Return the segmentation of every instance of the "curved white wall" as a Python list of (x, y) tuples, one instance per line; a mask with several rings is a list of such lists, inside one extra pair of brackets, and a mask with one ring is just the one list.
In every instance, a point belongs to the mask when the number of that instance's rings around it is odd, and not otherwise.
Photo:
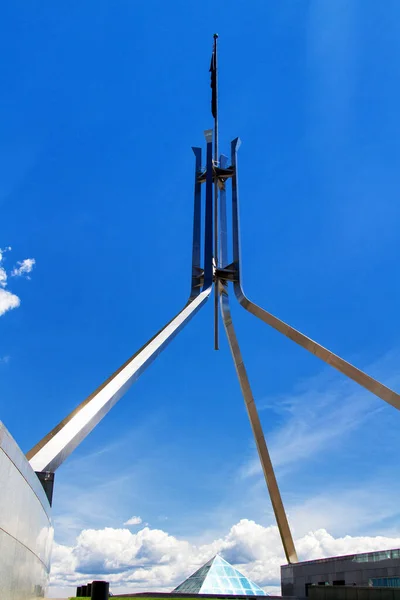
[(49, 575), (51, 551), (53, 536), (50, 507), (42, 486), (21, 450), (2, 423), (0, 423), (0, 600), (30, 600), (44, 597)]

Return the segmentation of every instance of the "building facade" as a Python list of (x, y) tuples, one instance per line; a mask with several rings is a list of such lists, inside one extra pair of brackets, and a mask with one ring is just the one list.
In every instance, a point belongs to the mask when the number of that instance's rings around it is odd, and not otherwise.
[(0, 421), (0, 479), (1, 483), (0, 502), (0, 600), (30, 600), (44, 597), (49, 575), (53, 531), (48, 500), (41, 483), (21, 450), (2, 423)]
[(390, 586), (400, 575), (400, 549), (390, 550), (328, 558), (285, 565), (281, 566), (281, 587), (283, 596), (307, 596), (309, 586), (314, 585), (381, 586)]

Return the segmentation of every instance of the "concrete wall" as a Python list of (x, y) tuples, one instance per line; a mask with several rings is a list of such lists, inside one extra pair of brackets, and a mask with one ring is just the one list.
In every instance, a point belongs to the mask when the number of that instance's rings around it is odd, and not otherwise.
[(309, 588), (309, 599), (312, 600), (400, 600), (400, 588), (376, 587), (339, 586), (317, 586)]
[(48, 581), (53, 531), (50, 515), (50, 506), (41, 484), (22, 452), (2, 423), (0, 423), (0, 600), (25, 600), (44, 597)]
[(291, 596), (304, 596), (307, 592), (307, 584), (317, 584), (323, 582), (334, 584), (335, 581), (345, 581), (345, 585), (354, 585), (368, 587), (370, 579), (381, 577), (393, 577), (400, 576), (400, 553), (398, 553), (399, 558), (390, 558), (382, 560), (367, 560), (361, 562), (354, 559), (356, 555), (303, 562), (292, 565), (285, 565), (281, 567), (281, 581), (282, 595)]

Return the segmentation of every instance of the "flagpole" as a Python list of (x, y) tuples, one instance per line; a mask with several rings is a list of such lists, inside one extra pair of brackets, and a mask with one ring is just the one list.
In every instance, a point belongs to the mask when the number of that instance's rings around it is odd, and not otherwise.
[[(214, 80), (215, 89), (213, 89), (213, 106), (215, 107), (214, 114), (214, 165), (217, 166), (218, 156), (218, 98), (217, 94), (218, 88), (218, 73), (217, 69), (218, 65), (217, 50), (217, 44), (218, 34), (214, 34), (214, 46), (213, 50), (214, 58), (215, 82)], [(218, 269), (219, 245), (219, 231), (218, 196), (218, 181), (215, 174), (214, 187), (214, 257), (215, 269)], [(214, 288), (214, 346), (215, 350), (219, 350), (219, 284), (216, 276), (215, 275)]]

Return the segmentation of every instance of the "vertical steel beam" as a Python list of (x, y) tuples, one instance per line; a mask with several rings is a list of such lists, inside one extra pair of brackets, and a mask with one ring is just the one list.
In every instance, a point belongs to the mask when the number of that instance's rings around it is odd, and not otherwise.
[[(218, 278), (216, 272), (219, 265), (219, 216), (218, 193), (218, 179), (215, 174), (214, 183), (214, 266), (215, 270), (214, 305), (214, 349), (219, 350), (219, 320), (218, 299), (219, 295), (218, 288)], [(218, 51), (217, 46), (218, 34), (214, 34), (213, 62), (214, 76), (214, 83), (212, 107), (214, 114), (214, 166), (217, 167), (218, 155), (218, 141), (219, 136), (218, 117)]]
[(207, 146), (206, 154), (207, 158), (206, 169), (206, 189), (205, 212), (204, 260), (204, 285), (203, 289), (206, 289), (212, 285), (213, 281), (213, 150), (212, 146), (213, 132), (212, 130), (206, 130), (205, 135)]
[(324, 347), (252, 302), (245, 294), (243, 290), (240, 251), (239, 199), (238, 188), (238, 168), (237, 153), (241, 142), (237, 137), (231, 144), (231, 158), (234, 171), (232, 182), (232, 218), (233, 240), (233, 260), (237, 275), (234, 285), (235, 294), (241, 306), (254, 315), (343, 374), (394, 407), (400, 410), (400, 395)]
[[(226, 182), (223, 183), (220, 188), (220, 234), (219, 257), (219, 265), (222, 269), (227, 266), (228, 258), (228, 244), (227, 223), (226, 200)], [(228, 158), (224, 155), (220, 155), (220, 169), (226, 169), (228, 165)]]
[(192, 259), (192, 273), (190, 298), (196, 297), (200, 292), (202, 271), (200, 266), (201, 254), (201, 184), (199, 180), (199, 174), (201, 170), (202, 149), (194, 146), (192, 149), (195, 155), (194, 191), (194, 203), (193, 226)]
[(235, 138), (231, 143), (231, 163), (234, 170), (232, 178), (232, 225), (233, 263), (237, 274), (237, 278), (241, 281), (241, 272), (240, 274), (241, 260), (240, 225), (238, 203), (239, 202), (238, 187), (237, 156), (237, 154), (241, 144), (240, 138)]
[(219, 350), (219, 320), (218, 299), (219, 295), (218, 288), (218, 281), (217, 270), (219, 266), (219, 231), (218, 198), (218, 179), (215, 174), (214, 189), (214, 284), (215, 282), (214, 289), (214, 349)]

